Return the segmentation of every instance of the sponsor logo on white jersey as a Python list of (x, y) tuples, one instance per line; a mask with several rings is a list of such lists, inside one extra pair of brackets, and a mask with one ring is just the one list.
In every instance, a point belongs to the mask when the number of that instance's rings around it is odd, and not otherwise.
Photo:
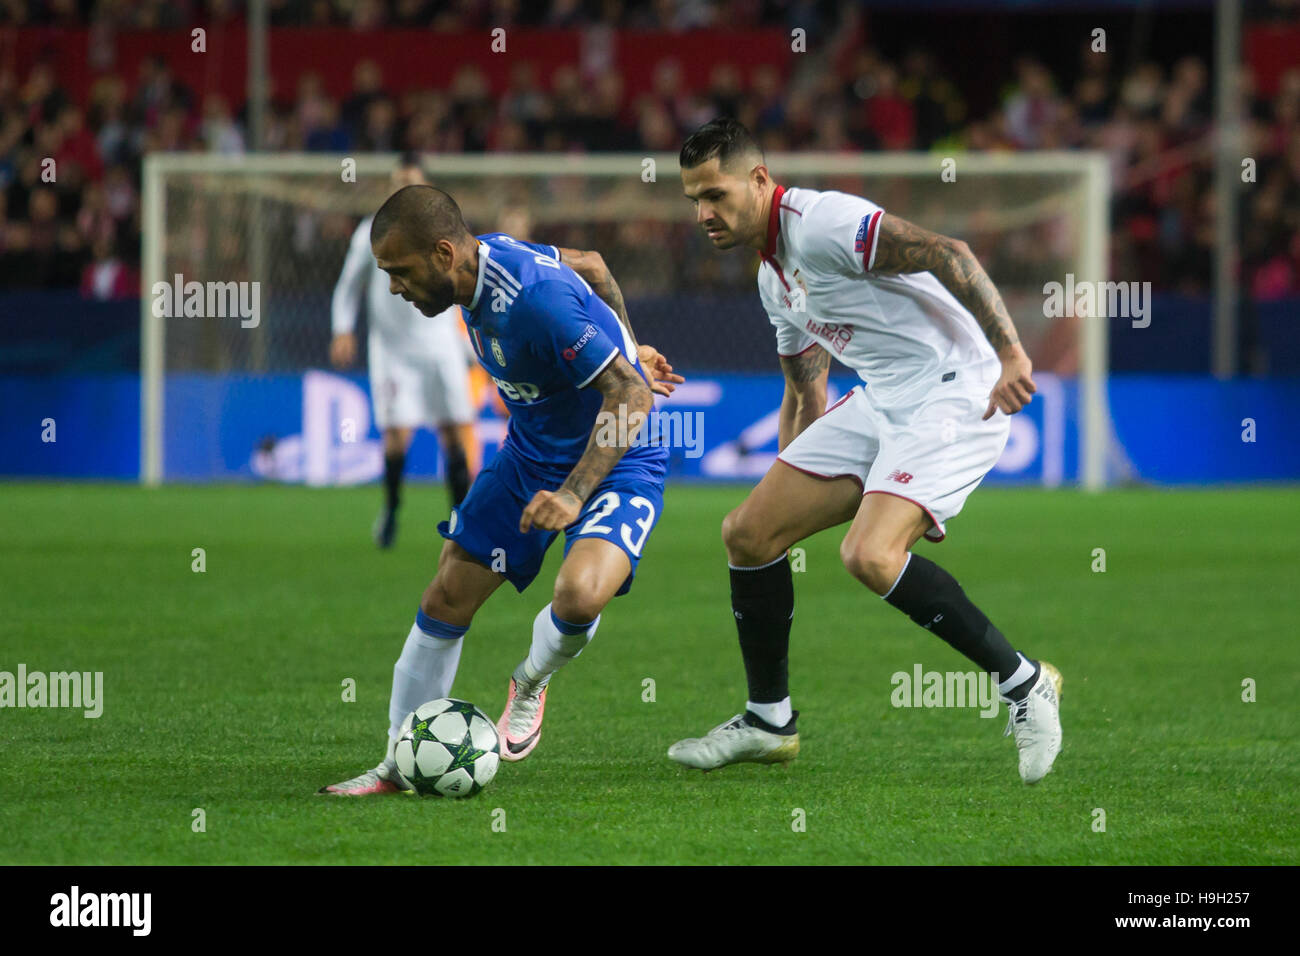
[(813, 319), (808, 317), (805, 326), (810, 333), (823, 338), (836, 354), (842, 354), (847, 346), (851, 343), (854, 333), (854, 328), (846, 324), (828, 323), (820, 323)]

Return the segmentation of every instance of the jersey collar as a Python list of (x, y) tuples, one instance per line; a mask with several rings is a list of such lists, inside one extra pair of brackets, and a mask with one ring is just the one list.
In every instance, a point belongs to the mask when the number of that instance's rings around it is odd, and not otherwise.
[(762, 255), (763, 259), (771, 258), (775, 254), (780, 228), (779, 214), (780, 202), (786, 188), (778, 183), (774, 190), (771, 202), (768, 225), (766, 246)]
[(484, 243), (480, 241), (478, 245), (478, 271), (476, 287), (471, 303), (467, 307), (471, 312), (475, 310), (479, 301), (483, 287), (487, 262), (491, 249)]

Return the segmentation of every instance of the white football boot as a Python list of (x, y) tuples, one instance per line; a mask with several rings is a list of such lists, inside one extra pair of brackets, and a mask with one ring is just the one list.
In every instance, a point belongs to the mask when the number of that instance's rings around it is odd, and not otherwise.
[(350, 796), (369, 796), (396, 793), (412, 793), (407, 782), (398, 771), (394, 755), (395, 740), (388, 738), (385, 758), (379, 765), (348, 780), (320, 788), (316, 794), (323, 795)]
[(349, 780), (320, 788), (317, 793), (321, 795), (354, 796), (367, 796), (406, 792), (410, 790), (396, 769), (395, 765), (391, 766), (386, 762)]
[(743, 714), (738, 714), (726, 722), (716, 727), (703, 737), (680, 740), (668, 749), (669, 758), (686, 766), (707, 771), (731, 764), (747, 762), (788, 765), (798, 754), (800, 746), (798, 733), (786, 735), (774, 733), (746, 723)]
[(1009, 708), (1009, 720), (1003, 736), (1014, 735), (1019, 754), (1019, 774), (1026, 784), (1037, 783), (1051, 770), (1062, 744), (1062, 731), (1059, 714), (1060, 698), (1063, 681), (1062, 675), (1055, 667), (1040, 659), (1040, 675), (1024, 700), (1014, 703), (1004, 698)]

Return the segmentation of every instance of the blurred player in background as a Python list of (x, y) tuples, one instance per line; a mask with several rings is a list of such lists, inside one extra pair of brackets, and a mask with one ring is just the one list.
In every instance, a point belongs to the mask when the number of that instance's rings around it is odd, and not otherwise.
[(477, 362), (467, 327), (462, 320), (455, 324), (456, 331), (467, 358), (467, 383), (470, 405), (475, 420), (457, 428), (466, 457), (468, 470), (472, 481), (481, 469), (484, 451), (483, 437), (480, 433), (480, 415), (488, 407), (494, 407), (503, 419), (508, 416), (500, 402), (494, 384)]
[[(389, 293), (387, 278), (376, 265), (370, 246), (371, 215), (360, 222), (352, 237), (341, 274), (333, 294), (331, 360), (337, 369), (352, 366), (357, 355), (354, 327), (364, 287), (369, 320), (368, 363), (375, 422), (383, 436), (385, 504), (372, 530), (377, 546), (389, 549), (395, 540), (405, 461), (415, 427), (435, 427), (444, 457), (444, 470), (453, 507), (466, 497), (472, 478), (466, 447), (466, 437), (472, 437), (475, 414), (470, 398), (468, 367), (472, 357), (458, 328), (461, 324), (460, 306), (452, 305), (440, 314), (426, 318), (410, 303)], [(417, 157), (408, 153), (392, 175), (390, 194), (405, 186), (426, 182)]]
[[(788, 689), (788, 644), (795, 603), (787, 548), (818, 531), (852, 521), (841, 547), (842, 562), (861, 583), (993, 676), (1010, 712), (1007, 734), (1015, 733), (1021, 779), (1033, 784), (1050, 770), (1060, 748), (1059, 671), (1018, 652), (941, 566), (910, 550), (921, 537), (940, 542), (950, 519), (998, 460), (1009, 436), (1008, 418), (1032, 400), (1031, 364), (995, 285), (964, 243), (921, 229), (862, 198), (841, 192), (783, 188), (771, 178), (757, 143), (741, 123), (721, 118), (701, 127), (684, 143), (679, 160), (685, 195), (695, 204), (697, 220), (715, 249), (749, 247), (760, 253), (759, 298), (773, 325), (786, 385), (780, 412), (779, 456), (760, 483), (722, 523), (731, 579), (732, 604), (750, 690), (746, 710), (702, 737), (679, 741), (668, 750), (671, 759), (706, 771), (737, 762), (788, 762), (798, 754), (799, 741)], [(831, 354), (858, 373), (863, 382), (828, 410), (824, 408)]]

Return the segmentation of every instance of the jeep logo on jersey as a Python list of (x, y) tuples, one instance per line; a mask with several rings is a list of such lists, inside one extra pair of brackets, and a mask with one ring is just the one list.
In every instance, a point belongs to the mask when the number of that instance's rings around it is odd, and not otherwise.
[(589, 323), (581, 337), (569, 347), (562, 352), (564, 359), (572, 361), (580, 350), (597, 334), (597, 330), (594, 325)]
[(540, 389), (532, 383), (521, 382), (513, 383), (504, 381), (492, 375), (494, 382), (505, 396), (511, 400), (529, 404), (537, 400), (540, 396)]
[(494, 337), (491, 340), (491, 351), (498, 364), (504, 367), (507, 365), (505, 355), (498, 339)]

